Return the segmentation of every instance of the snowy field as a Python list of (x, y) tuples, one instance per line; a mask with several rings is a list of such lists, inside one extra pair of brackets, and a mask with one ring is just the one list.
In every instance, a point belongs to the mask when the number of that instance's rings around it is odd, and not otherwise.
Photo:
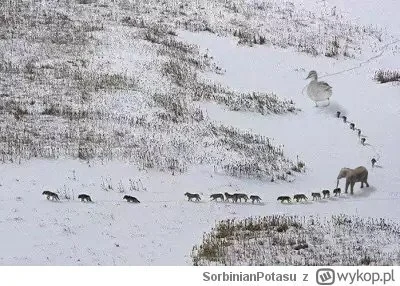
[[(200, 75), (203, 80), (215, 82), (239, 92), (274, 92), (282, 99), (292, 100), (301, 111), (293, 113), (263, 115), (255, 112), (233, 111), (213, 101), (204, 101), (196, 103), (206, 117), (216, 124), (222, 124), (271, 138), (273, 145), (283, 146), (284, 155), (295, 162), (297, 157), (305, 163), (306, 171), (289, 177), (288, 181), (232, 177), (215, 170), (213, 164), (192, 164), (184, 174), (137, 168), (135, 164), (114, 160), (110, 162), (95, 159), (90, 161), (67, 159), (32, 159), (19, 163), (4, 163), (0, 165), (0, 226), (3, 242), (0, 247), (0, 265), (192, 265), (190, 254), (193, 246), (201, 242), (203, 233), (210, 230), (217, 220), (279, 214), (328, 216), (341, 213), (359, 216), (400, 220), (400, 162), (398, 154), (400, 139), (400, 85), (395, 83), (380, 84), (373, 80), (374, 74), (379, 69), (400, 69), (400, 21), (393, 12), (400, 9), (400, 3), (394, 0), (353, 2), (334, 0), (325, 1), (328, 9), (336, 5), (347, 20), (384, 28), (391, 37), (382, 47), (370, 50), (354, 58), (314, 56), (298, 52), (290, 47), (285, 49), (267, 45), (238, 45), (236, 38), (204, 32), (191, 32), (180, 29), (176, 31), (179, 40), (199, 46), (201, 53), (207, 53), (226, 72), (219, 74), (207, 70)], [(342, 167), (354, 167), (365, 165), (369, 171), (369, 188), (360, 189), (360, 184), (356, 184), (354, 195), (347, 194), (315, 202), (282, 204), (275, 199), (281, 195), (307, 194), (335, 188), (337, 175)], [(153, 73), (153, 66), (133, 66), (143, 59), (136, 54), (130, 55), (126, 46), (100, 47), (94, 56), (105, 57), (112, 63), (110, 68), (137, 76), (143, 73), (144, 81), (140, 83), (148, 92), (152, 87), (161, 93), (167, 83)], [(306, 94), (307, 75), (310, 70), (316, 70), (321, 78), (333, 87), (333, 95), (329, 106), (316, 107)], [(262, 198), (262, 204), (209, 202), (209, 194), (239, 192), (258, 195)], [(124, 112), (146, 109), (146, 99), (133, 94), (133, 100), (123, 94), (119, 99), (109, 98), (98, 100)], [(362, 145), (358, 136), (342, 120), (334, 117), (338, 110), (361, 130), (367, 144)], [(322, 1), (293, 1), (311, 11), (320, 11)], [(44, 190), (55, 191), (60, 195), (61, 202), (48, 201), (41, 194)], [(202, 202), (187, 202), (184, 192), (200, 193)], [(121, 199), (127, 193), (140, 199), (141, 204), (130, 204)], [(81, 193), (90, 194), (94, 203), (81, 203), (77, 197)], [(378, 158), (377, 167), (371, 168), (371, 158)], [(110, 41), (118, 42), (120, 38), (116, 37)], [(339, 185), (344, 190), (344, 179)]]

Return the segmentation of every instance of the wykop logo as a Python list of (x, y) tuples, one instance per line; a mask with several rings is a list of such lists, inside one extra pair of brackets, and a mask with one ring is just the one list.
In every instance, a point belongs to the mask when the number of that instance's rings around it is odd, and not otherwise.
[(335, 282), (335, 272), (333, 269), (327, 268), (323, 268), (316, 271), (316, 280), (317, 284), (322, 285), (333, 285)]

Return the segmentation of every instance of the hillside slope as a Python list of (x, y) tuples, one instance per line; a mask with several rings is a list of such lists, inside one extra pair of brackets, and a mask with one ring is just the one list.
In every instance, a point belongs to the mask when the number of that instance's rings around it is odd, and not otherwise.
[[(0, 248), (0, 265), (183, 265), (192, 263), (190, 253), (193, 245), (200, 243), (203, 235), (220, 219), (276, 214), (328, 216), (341, 213), (366, 217), (399, 219), (400, 164), (396, 157), (400, 134), (394, 131), (400, 124), (400, 87), (397, 83), (380, 84), (372, 79), (378, 69), (394, 69), (399, 67), (397, 34), (391, 30), (399, 20), (393, 19), (386, 32), (379, 25), (379, 15), (371, 18), (371, 28), (365, 29), (351, 21), (360, 15), (329, 16), (329, 6), (322, 19), (295, 5), (281, 11), (276, 4), (259, 9), (247, 1), (229, 1), (228, 8), (223, 5), (226, 1), (203, 1), (201, 10), (190, 0), (184, 6), (161, 4), (150, 10), (152, 3), (137, 5), (130, 1), (92, 1), (88, 4), (75, 3), (55, 8), (51, 0), (43, 6), (32, 7), (36, 13), (17, 14), (9, 7), (2, 11), (1, 21), (13, 23), (15, 31), (1, 29), (1, 123), (2, 164), (0, 168), (0, 224), (4, 242)], [(317, 53), (299, 52), (297, 38), (287, 38), (286, 46), (271, 42), (261, 45), (241, 40), (233, 32), (250, 27), (232, 21), (235, 15), (246, 20), (247, 11), (261, 10), (250, 14), (249, 25), (261, 24), (257, 36), (274, 35), (274, 29), (284, 21), (294, 29), (301, 17), (305, 22), (304, 27), (318, 44)], [(282, 204), (276, 201), (277, 196), (311, 192), (335, 187), (337, 174), (342, 167), (355, 167), (361, 165), (368, 166), (370, 187), (361, 190), (358, 183), (354, 194), (317, 202)], [(304, 79), (313, 68), (333, 87), (334, 92), (330, 106), (316, 108), (302, 90), (307, 83)], [(324, 55), (331, 38), (319, 36), (318, 27), (326, 29), (327, 33), (346, 30), (352, 33), (352, 54)], [(237, 192), (260, 195), (262, 204), (208, 202), (210, 193)], [(363, 146), (355, 132), (334, 115), (339, 110), (361, 129), (368, 145)], [(61, 202), (49, 202), (41, 194), (44, 190), (57, 191)], [(202, 201), (198, 203), (187, 202), (184, 192), (201, 193)], [(91, 194), (94, 204), (82, 203), (76, 197), (81, 193)], [(126, 194), (137, 196), (141, 204), (129, 204), (121, 199)], [(184, 25), (188, 18), (194, 20), (209, 19), (207, 25)], [(275, 12), (273, 22), (262, 20), (263, 13)], [(298, 167), (297, 156), (305, 165), (305, 172), (293, 172)], [(377, 158), (379, 167), (371, 168), (370, 159)], [(306, 7), (315, 12), (319, 6)], [(46, 35), (39, 32), (47, 26)]]

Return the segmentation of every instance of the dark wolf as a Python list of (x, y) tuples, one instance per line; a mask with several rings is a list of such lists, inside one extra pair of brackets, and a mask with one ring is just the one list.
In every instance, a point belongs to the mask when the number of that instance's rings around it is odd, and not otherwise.
[(302, 200), (305, 200), (305, 202), (308, 198), (303, 194), (295, 194), (294, 197), (294, 199), (298, 202)]
[(312, 197), (314, 201), (315, 200), (321, 199), (321, 194), (319, 193), (312, 193)]
[(247, 195), (242, 193), (236, 193), (232, 196), (234, 196), (234, 201), (237, 202), (239, 200), (241, 203), (242, 199), (244, 199), (246, 203), (248, 199), (249, 199)]
[(225, 197), (225, 201), (229, 201), (229, 199), (231, 199), (233, 203), (235, 199), (235, 198), (234, 194), (230, 194), (226, 192), (224, 193)]
[(210, 195), (211, 200), (215, 200), (218, 201), (216, 200), (221, 199), (221, 201), (224, 201), (224, 195), (220, 193), (216, 194), (214, 194)]
[(339, 195), (340, 197), (341, 192), (341, 188), (335, 188), (333, 191), (333, 192), (335, 196)]
[(140, 203), (140, 201), (136, 198), (132, 196), (128, 195), (126, 195), (122, 198), (128, 201), (126, 202), (135, 203)]
[(282, 204), (285, 200), (286, 201), (289, 203), (291, 202), (291, 198), (288, 196), (280, 196), (276, 199), (279, 200), (280, 200)]
[(92, 202), (91, 197), (89, 195), (85, 194), (80, 194), (79, 196), (78, 194), (78, 199), (80, 199), (83, 203), (84, 201), (88, 202)]
[(251, 195), (250, 198), (250, 199), (254, 205), (254, 202), (260, 203), (261, 202), (261, 198), (259, 196), (255, 195)]
[(328, 190), (324, 190), (322, 191), (323, 197), (324, 198), (328, 197), (329, 199), (330, 195), (330, 191)]
[(46, 195), (47, 196), (47, 200), (50, 200), (51, 197), (51, 200), (58, 200), (58, 201), (60, 200), (57, 194), (49, 191), (45, 191), (41, 194), (44, 195)]
[(187, 196), (188, 200), (188, 201), (192, 201), (192, 199), (195, 199), (196, 201), (200, 201), (201, 199), (199, 194), (194, 194), (186, 192), (184, 195)]

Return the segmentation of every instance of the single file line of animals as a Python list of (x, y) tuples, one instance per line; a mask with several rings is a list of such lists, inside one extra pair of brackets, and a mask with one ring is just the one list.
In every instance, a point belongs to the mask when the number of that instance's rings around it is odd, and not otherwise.
[[(341, 112), (339, 111), (336, 112), (336, 117), (342, 119), (345, 124), (349, 123), (349, 126), (351, 130), (356, 131), (361, 143), (364, 146), (369, 144), (366, 143), (366, 139), (365, 135), (362, 135), (362, 132), (360, 128), (356, 128), (356, 124), (353, 122), (348, 121), (348, 120), (347, 116), (341, 115)], [(372, 157), (371, 162), (372, 167), (374, 167), (377, 162), (377, 159)], [(378, 156), (379, 158), (379, 155)]]
[[(346, 178), (345, 191), (347, 194), (349, 186), (351, 195), (353, 195), (354, 187), (355, 183), (360, 182), (363, 189), (364, 185), (369, 188), (368, 179), (368, 171), (364, 166), (360, 166), (354, 169), (346, 168), (341, 169), (337, 178), (337, 183), (336, 188), (332, 191), (335, 196), (340, 196), (341, 190), (339, 187), (339, 182), (342, 178)], [(249, 195), (242, 193), (235, 193), (231, 194), (227, 192), (223, 193), (215, 193), (210, 195), (211, 201), (217, 201), (230, 202), (234, 203), (251, 200), (252, 204), (256, 203), (261, 203), (261, 198), (257, 195)], [(187, 192), (183, 195), (187, 197), (188, 201), (201, 201), (200, 194)], [(45, 191), (41, 194), (47, 196), (47, 200), (58, 201), (60, 200), (57, 194), (49, 191)], [(308, 197), (304, 194), (295, 194), (292, 199), (297, 201), (295, 202), (307, 201)], [(138, 199), (129, 195), (125, 195), (123, 199), (130, 203), (141, 203)], [(78, 197), (82, 202), (93, 202), (90, 196), (86, 194), (79, 194)], [(286, 202), (291, 203), (291, 196), (280, 196), (276, 199), (282, 203)], [(313, 200), (318, 200), (322, 199), (321, 193), (315, 192), (311, 194)], [(330, 190), (322, 190), (323, 199), (330, 197)]]
[[(223, 193), (225, 194), (219, 193), (211, 194), (210, 196), (210, 200), (212, 201), (216, 201), (220, 200), (222, 202), (231, 202), (235, 203), (244, 201), (245, 202), (249, 201), (250, 199), (253, 205), (255, 202), (260, 203), (262, 199), (258, 196), (256, 195), (252, 195), (248, 196), (247, 194), (241, 193), (237, 193), (231, 194), (227, 192)], [(188, 201), (200, 201), (201, 199), (200, 195), (196, 193), (189, 193), (187, 192), (183, 195), (187, 197)]]
[[(47, 200), (58, 201), (60, 201), (58, 194), (49, 191), (45, 191), (41, 194), (46, 196)], [(140, 201), (135, 197), (129, 195), (125, 195), (123, 198), (123, 200), (125, 200), (130, 203), (140, 203)], [(81, 200), (81, 202), (93, 202), (90, 196), (86, 194), (79, 194), (77, 198)]]
[[(323, 197), (322, 197), (320, 192), (312, 192), (311, 194), (313, 202), (315, 200), (319, 200), (327, 198), (330, 198), (330, 191), (328, 190), (322, 190), (322, 193)], [(297, 201), (295, 202), (308, 201), (308, 197), (304, 194), (296, 194), (293, 196), (293, 200)], [(279, 196), (277, 199), (277, 201), (281, 201), (281, 203), (288, 202), (286, 203), (291, 203), (292, 199), (290, 196)], [(332, 191), (334, 195), (335, 196), (340, 196), (341, 192), (341, 188), (336, 188)]]

